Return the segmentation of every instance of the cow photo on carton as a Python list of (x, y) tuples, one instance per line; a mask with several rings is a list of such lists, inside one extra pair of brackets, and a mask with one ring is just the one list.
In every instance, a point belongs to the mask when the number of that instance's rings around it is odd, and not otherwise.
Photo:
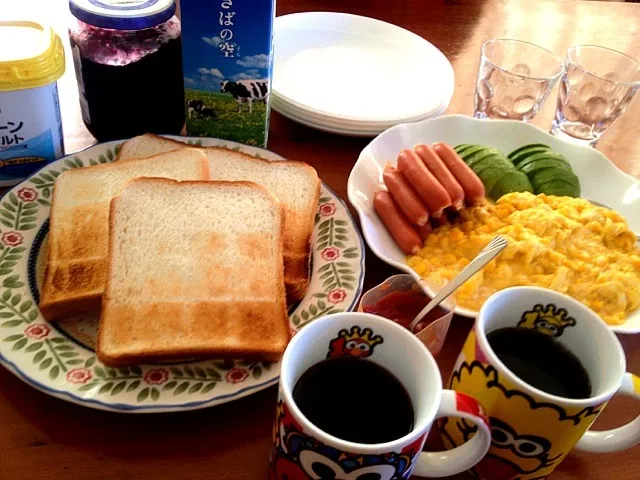
[[(275, 2), (271, 0), (254, 0), (250, 2), (235, 0), (220, 0), (204, 2), (200, 0), (181, 0), (182, 48), (186, 122), (185, 135), (223, 139), (253, 146), (266, 147), (269, 127), (269, 97), (273, 68), (273, 25), (275, 18)], [(215, 19), (215, 21), (203, 21), (203, 19)]]
[(230, 93), (235, 99), (238, 104), (239, 112), (242, 112), (242, 104), (247, 103), (249, 107), (249, 111), (251, 114), (253, 102), (260, 102), (265, 103), (268, 95), (268, 80), (252, 80), (230, 81), (224, 81), (220, 82), (221, 88), (221, 92), (226, 93)]
[(204, 101), (196, 99), (192, 99), (187, 101), (187, 112), (188, 118), (192, 118), (196, 114), (203, 117), (211, 118), (215, 118), (216, 116), (215, 110), (212, 108), (207, 106)]

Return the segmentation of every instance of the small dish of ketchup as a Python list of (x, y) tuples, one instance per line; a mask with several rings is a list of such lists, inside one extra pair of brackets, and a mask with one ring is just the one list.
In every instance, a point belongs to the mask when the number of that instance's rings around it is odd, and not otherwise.
[[(407, 328), (418, 313), (426, 306), (430, 299), (423, 291), (417, 282), (411, 275), (402, 274), (390, 277), (381, 284), (368, 291), (363, 295), (358, 308), (362, 312), (375, 314), (393, 321)], [(440, 352), (449, 327), (456, 301), (450, 297), (428, 313), (418, 324), (415, 329), (416, 335), (434, 355)]]

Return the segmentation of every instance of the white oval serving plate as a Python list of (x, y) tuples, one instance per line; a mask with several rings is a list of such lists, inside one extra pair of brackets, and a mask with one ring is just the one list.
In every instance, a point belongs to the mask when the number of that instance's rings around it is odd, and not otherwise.
[[(637, 235), (640, 231), (640, 181), (622, 171), (596, 149), (570, 143), (559, 139), (532, 125), (510, 120), (480, 120), (461, 115), (449, 115), (414, 123), (402, 124), (386, 130), (365, 147), (353, 168), (348, 180), (348, 198), (359, 214), (364, 237), (372, 251), (385, 262), (418, 278), (418, 274), (406, 264), (405, 256), (398, 248), (373, 210), (372, 200), (381, 183), (384, 165), (388, 162), (395, 165), (397, 156), (402, 149), (411, 148), (420, 143), (444, 142), (454, 146), (463, 143), (475, 143), (493, 146), (505, 152), (509, 152), (523, 145), (533, 143), (543, 143), (566, 156), (580, 181), (583, 197), (597, 202), (616, 210), (625, 217), (630, 227)], [(640, 333), (640, 309), (629, 316), (624, 324), (610, 327), (614, 331), (620, 333)], [(456, 307), (456, 314), (472, 318), (477, 315), (477, 311)], [(436, 292), (428, 291), (432, 295)]]

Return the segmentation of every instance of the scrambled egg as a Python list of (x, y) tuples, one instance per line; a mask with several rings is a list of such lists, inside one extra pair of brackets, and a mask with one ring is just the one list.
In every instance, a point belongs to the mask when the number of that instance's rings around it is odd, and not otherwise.
[(636, 236), (629, 229), (623, 217), (615, 211), (593, 205), (589, 201), (578, 198), (539, 195), (523, 192), (504, 195), (495, 204), (488, 202), (462, 210), (456, 222), (438, 227), (427, 238), (424, 246), (416, 255), (408, 257), (408, 264), (424, 278), (443, 285), (456, 275), (499, 233), (510, 242), (503, 252), (457, 290), (455, 297), (460, 306), (478, 311), (489, 296), (497, 291), (511, 286), (526, 285), (540, 286), (565, 293), (589, 306), (609, 324), (622, 324), (629, 313), (640, 307), (640, 250), (636, 245)]

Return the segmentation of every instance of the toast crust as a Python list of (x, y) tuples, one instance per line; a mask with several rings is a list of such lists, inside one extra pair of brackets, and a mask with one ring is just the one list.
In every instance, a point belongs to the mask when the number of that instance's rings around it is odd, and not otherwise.
[[(115, 212), (120, 198), (130, 186), (147, 183), (174, 185), (243, 186), (260, 191), (272, 204), (278, 213), (280, 239), (275, 240), (276, 258), (282, 259), (283, 214), (281, 205), (269, 190), (253, 182), (239, 181), (234, 182), (216, 181), (177, 181), (165, 178), (145, 177), (130, 180), (120, 194), (111, 200), (109, 220), (109, 263), (96, 349), (97, 356), (105, 365), (120, 366), (163, 360), (176, 360), (208, 358), (244, 358), (276, 362), (282, 356), (290, 338), (290, 332), (284, 283), (284, 265), (282, 260), (275, 274), (278, 287), (275, 302), (255, 301), (238, 302), (234, 305), (218, 300), (201, 300), (187, 304), (168, 301), (156, 304), (146, 304), (138, 308), (112, 302), (112, 279), (115, 273), (114, 254), (117, 237), (115, 221)], [(175, 322), (180, 308), (187, 311), (180, 318), (196, 327), (200, 337), (214, 337), (226, 327), (222, 320), (231, 316), (237, 319), (245, 318), (243, 333), (253, 342), (233, 346), (202, 341), (176, 347), (174, 338), (169, 337), (165, 345), (137, 350), (133, 349), (125, 353), (113, 351), (105, 333), (105, 324), (123, 317), (130, 318), (132, 322), (149, 317), (157, 324)], [(267, 343), (265, 339), (265, 332), (269, 332)]]

